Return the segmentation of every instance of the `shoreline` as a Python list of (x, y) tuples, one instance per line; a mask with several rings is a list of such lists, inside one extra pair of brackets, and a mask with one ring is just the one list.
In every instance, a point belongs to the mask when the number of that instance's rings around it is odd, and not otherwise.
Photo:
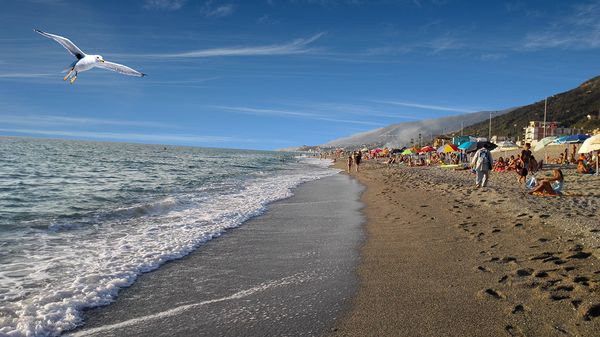
[(312, 336), (325, 334), (348, 308), (357, 285), (356, 266), (359, 257), (358, 247), (363, 239), (360, 194), (364, 188), (355, 180), (345, 175), (338, 174), (302, 184), (295, 189), (292, 197), (269, 204), (266, 212), (202, 246), (186, 257), (168, 263), (153, 272), (141, 275), (131, 287), (123, 289), (115, 301), (110, 305), (89, 310), (84, 313), (84, 325), (78, 329), (66, 332), (65, 336), (134, 336), (138, 335), (171, 336), (279, 335), (284, 336)]
[[(524, 197), (499, 185), (500, 178), (493, 174), (491, 187), (477, 190), (467, 172), (449, 172), (434, 168), (390, 168), (374, 160), (361, 164), (361, 173), (350, 173), (367, 187), (362, 197), (365, 208), (367, 238), (361, 250), (362, 257), (358, 270), (360, 282), (352, 307), (330, 335), (337, 336), (561, 336), (569, 335), (594, 336), (600, 328), (600, 273), (597, 214), (571, 214), (570, 219), (583, 229), (570, 233), (564, 229), (559, 199), (540, 199)], [(338, 161), (335, 166), (344, 170), (344, 163)]]

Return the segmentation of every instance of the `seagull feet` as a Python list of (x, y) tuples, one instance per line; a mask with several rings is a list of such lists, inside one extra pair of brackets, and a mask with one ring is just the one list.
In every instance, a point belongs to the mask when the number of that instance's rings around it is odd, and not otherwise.
[(65, 81), (70, 77), (73, 72), (73, 70), (71, 70), (63, 79), (63, 81)]
[(74, 77), (70, 79), (70, 83), (73, 84), (77, 78), (77, 75), (74, 76)]

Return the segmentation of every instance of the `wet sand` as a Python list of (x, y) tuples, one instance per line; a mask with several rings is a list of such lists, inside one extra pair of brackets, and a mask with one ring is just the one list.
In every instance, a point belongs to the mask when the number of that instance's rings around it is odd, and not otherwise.
[[(474, 176), (465, 171), (445, 171), (439, 168), (424, 168), (388, 167), (384, 164), (367, 161), (359, 174), (351, 173), (368, 188), (363, 195), (367, 220), (367, 240), (361, 251), (363, 257), (359, 269), (360, 285), (351, 310), (338, 324), (333, 336), (598, 336), (600, 329), (600, 282), (598, 194), (555, 198), (530, 197), (521, 186), (516, 185), (516, 175), (502, 176), (493, 174), (489, 188), (474, 189)], [(567, 187), (579, 188), (575, 180), (589, 178), (569, 177)]]
[(337, 175), (298, 186), (293, 197), (271, 204), (266, 213), (211, 241), (183, 259), (169, 263), (155, 271), (141, 276), (133, 286), (121, 292), (114, 304), (88, 311), (85, 316), (85, 324), (81, 329), (66, 335), (85, 336), (319, 336), (330, 330), (337, 320), (348, 308), (357, 286), (356, 267), (359, 258), (358, 248), (363, 238), (361, 207), (359, 196), (363, 188), (357, 181), (344, 175)]

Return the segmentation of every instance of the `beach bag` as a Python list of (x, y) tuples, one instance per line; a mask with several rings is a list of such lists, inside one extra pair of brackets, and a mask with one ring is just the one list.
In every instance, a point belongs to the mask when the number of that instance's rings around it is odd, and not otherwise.
[(489, 155), (487, 150), (485, 149), (481, 149), (483, 150), (479, 151), (477, 162), (476, 169), (480, 171), (489, 170), (491, 170), (491, 163), (489, 159)]
[(535, 187), (537, 185), (537, 181), (535, 177), (533, 176), (526, 181), (526, 187), (527, 189), (531, 189)]

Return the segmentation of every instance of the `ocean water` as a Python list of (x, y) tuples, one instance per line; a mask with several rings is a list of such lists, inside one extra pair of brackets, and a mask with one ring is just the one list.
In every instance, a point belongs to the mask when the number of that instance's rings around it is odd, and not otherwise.
[(292, 195), (293, 188), (304, 182), (335, 174), (336, 170), (328, 168), (329, 162), (281, 153), (148, 145), (0, 137), (0, 336), (56, 336), (81, 324), (81, 313), (84, 309), (109, 303), (115, 299), (120, 289), (133, 283), (138, 275), (157, 268), (166, 261), (183, 257), (207, 241), (263, 212), (269, 203)]

